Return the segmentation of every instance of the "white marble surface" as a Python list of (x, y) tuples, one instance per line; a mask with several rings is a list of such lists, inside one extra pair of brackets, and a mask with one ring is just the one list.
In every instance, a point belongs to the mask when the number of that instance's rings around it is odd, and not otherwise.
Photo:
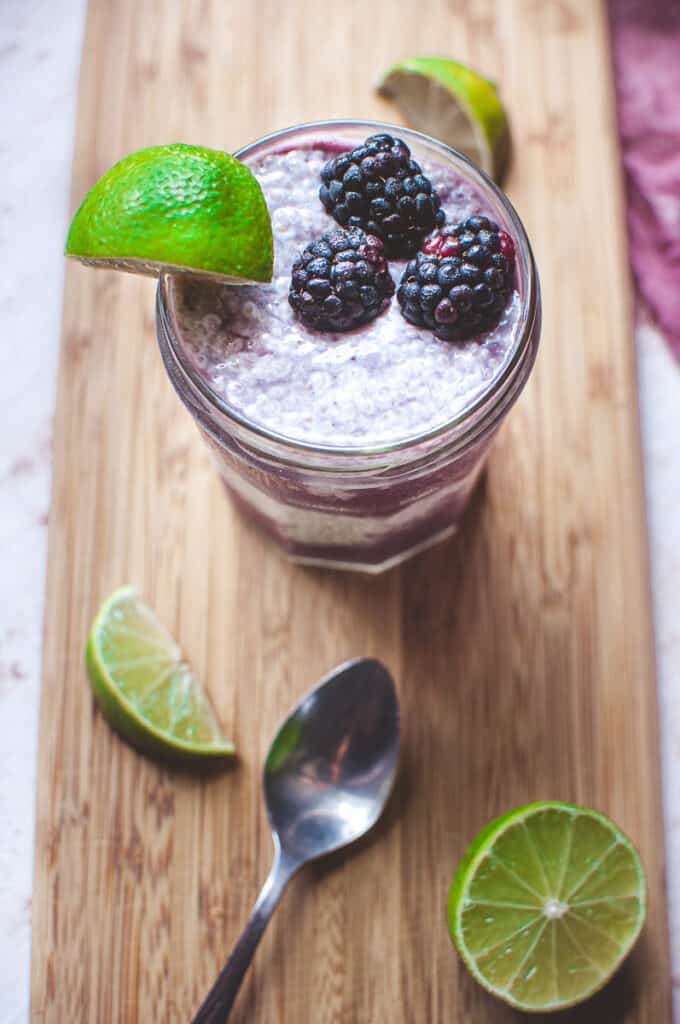
[[(0, 718), (2, 722), (0, 790), (0, 1024), (23, 1024), (28, 1018), (30, 931), (34, 798), (47, 521), (50, 481), (50, 439), (60, 325), (63, 271), (62, 246), (67, 224), (69, 183), (78, 70), (86, 0), (3, 0), (0, 22), (0, 163), (3, 169), (0, 214), (0, 468)], [(674, 962), (675, 1019), (680, 1024), (680, 620), (676, 606), (680, 583), (680, 370), (654, 328), (643, 325), (637, 330), (657, 637)]]

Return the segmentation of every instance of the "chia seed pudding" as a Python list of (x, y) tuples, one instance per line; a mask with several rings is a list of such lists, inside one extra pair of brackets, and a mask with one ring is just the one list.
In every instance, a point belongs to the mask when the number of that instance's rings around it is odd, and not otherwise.
[[(247, 149), (240, 156), (260, 182), (271, 216), (274, 241), (274, 274), (271, 284), (234, 287), (180, 275), (163, 277), (159, 291), (159, 338), (164, 361), (178, 392), (195, 416), (212, 449), (227, 489), (243, 512), (269, 532), (298, 560), (379, 571), (454, 529), (480, 471), (492, 435), (529, 371), (538, 337), (539, 312), (535, 269), (521, 225), (503, 196), (472, 167), (443, 146), (403, 129), (388, 129), (407, 143), (440, 197), (448, 226), (475, 214), (487, 215), (511, 235), (518, 255), (515, 286), (495, 328), (483, 335), (456, 342), (440, 340), (429, 329), (407, 322), (394, 295), (387, 308), (368, 324), (343, 332), (319, 332), (305, 325), (288, 303), (292, 264), (304, 246), (338, 226), (318, 199), (321, 170), (330, 158), (353, 146), (383, 126), (332, 124), (290, 130)], [(389, 260), (389, 272), (398, 287), (408, 260)]]

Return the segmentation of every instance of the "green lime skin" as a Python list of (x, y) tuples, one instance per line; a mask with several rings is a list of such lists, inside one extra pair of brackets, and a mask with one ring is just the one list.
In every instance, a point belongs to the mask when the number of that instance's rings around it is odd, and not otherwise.
[(128, 155), (110, 168), (88, 193), (74, 217), (66, 241), (66, 255), (89, 264), (153, 275), (165, 270), (207, 274), (233, 283), (270, 282), (273, 269), (273, 244), (270, 218), (261, 188), (249, 168), (228, 153), (199, 146), (180, 143), (146, 148)]

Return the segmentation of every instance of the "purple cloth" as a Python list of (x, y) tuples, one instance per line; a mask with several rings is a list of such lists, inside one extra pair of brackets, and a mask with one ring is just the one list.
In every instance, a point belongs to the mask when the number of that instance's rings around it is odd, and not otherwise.
[(632, 265), (640, 294), (669, 340), (676, 357), (680, 360), (680, 0), (609, 0), (618, 101), (618, 113), (628, 197), (628, 222)]

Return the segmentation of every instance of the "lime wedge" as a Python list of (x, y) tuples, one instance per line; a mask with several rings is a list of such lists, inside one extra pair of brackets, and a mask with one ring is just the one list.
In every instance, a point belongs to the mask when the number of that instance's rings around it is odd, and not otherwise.
[(413, 57), (390, 68), (378, 84), (380, 94), (396, 102), (407, 120), (414, 128), (442, 141), (470, 158), (495, 180), (500, 180), (506, 167), (510, 150), (510, 134), (507, 116), (495, 84), (460, 62), (442, 58)]
[(646, 882), (643, 868), (634, 846), (610, 819), (594, 811), (551, 801), (520, 808), (486, 826), (471, 845), (457, 870), (450, 892), (448, 914), (450, 932), (461, 957), (478, 982), (490, 992), (517, 1009), (532, 1012), (562, 1010), (586, 1000), (606, 984), (635, 944), (646, 915)]
[(195, 145), (177, 144), (145, 148), (129, 155), (109, 169), (87, 195), (71, 222), (65, 254), (89, 265), (152, 275), (168, 270), (206, 274), (232, 284), (271, 281), (273, 265), (272, 225), (260, 185), (247, 167), (227, 153)]
[(145, 754), (167, 760), (202, 760), (226, 757), (234, 753), (234, 745), (223, 736), (211, 704), (186, 662), (182, 658), (181, 651), (154, 614), (141, 600), (133, 587), (127, 586), (115, 591), (102, 605), (90, 630), (86, 652), (87, 669), (94, 694), (107, 720), (126, 739)]

